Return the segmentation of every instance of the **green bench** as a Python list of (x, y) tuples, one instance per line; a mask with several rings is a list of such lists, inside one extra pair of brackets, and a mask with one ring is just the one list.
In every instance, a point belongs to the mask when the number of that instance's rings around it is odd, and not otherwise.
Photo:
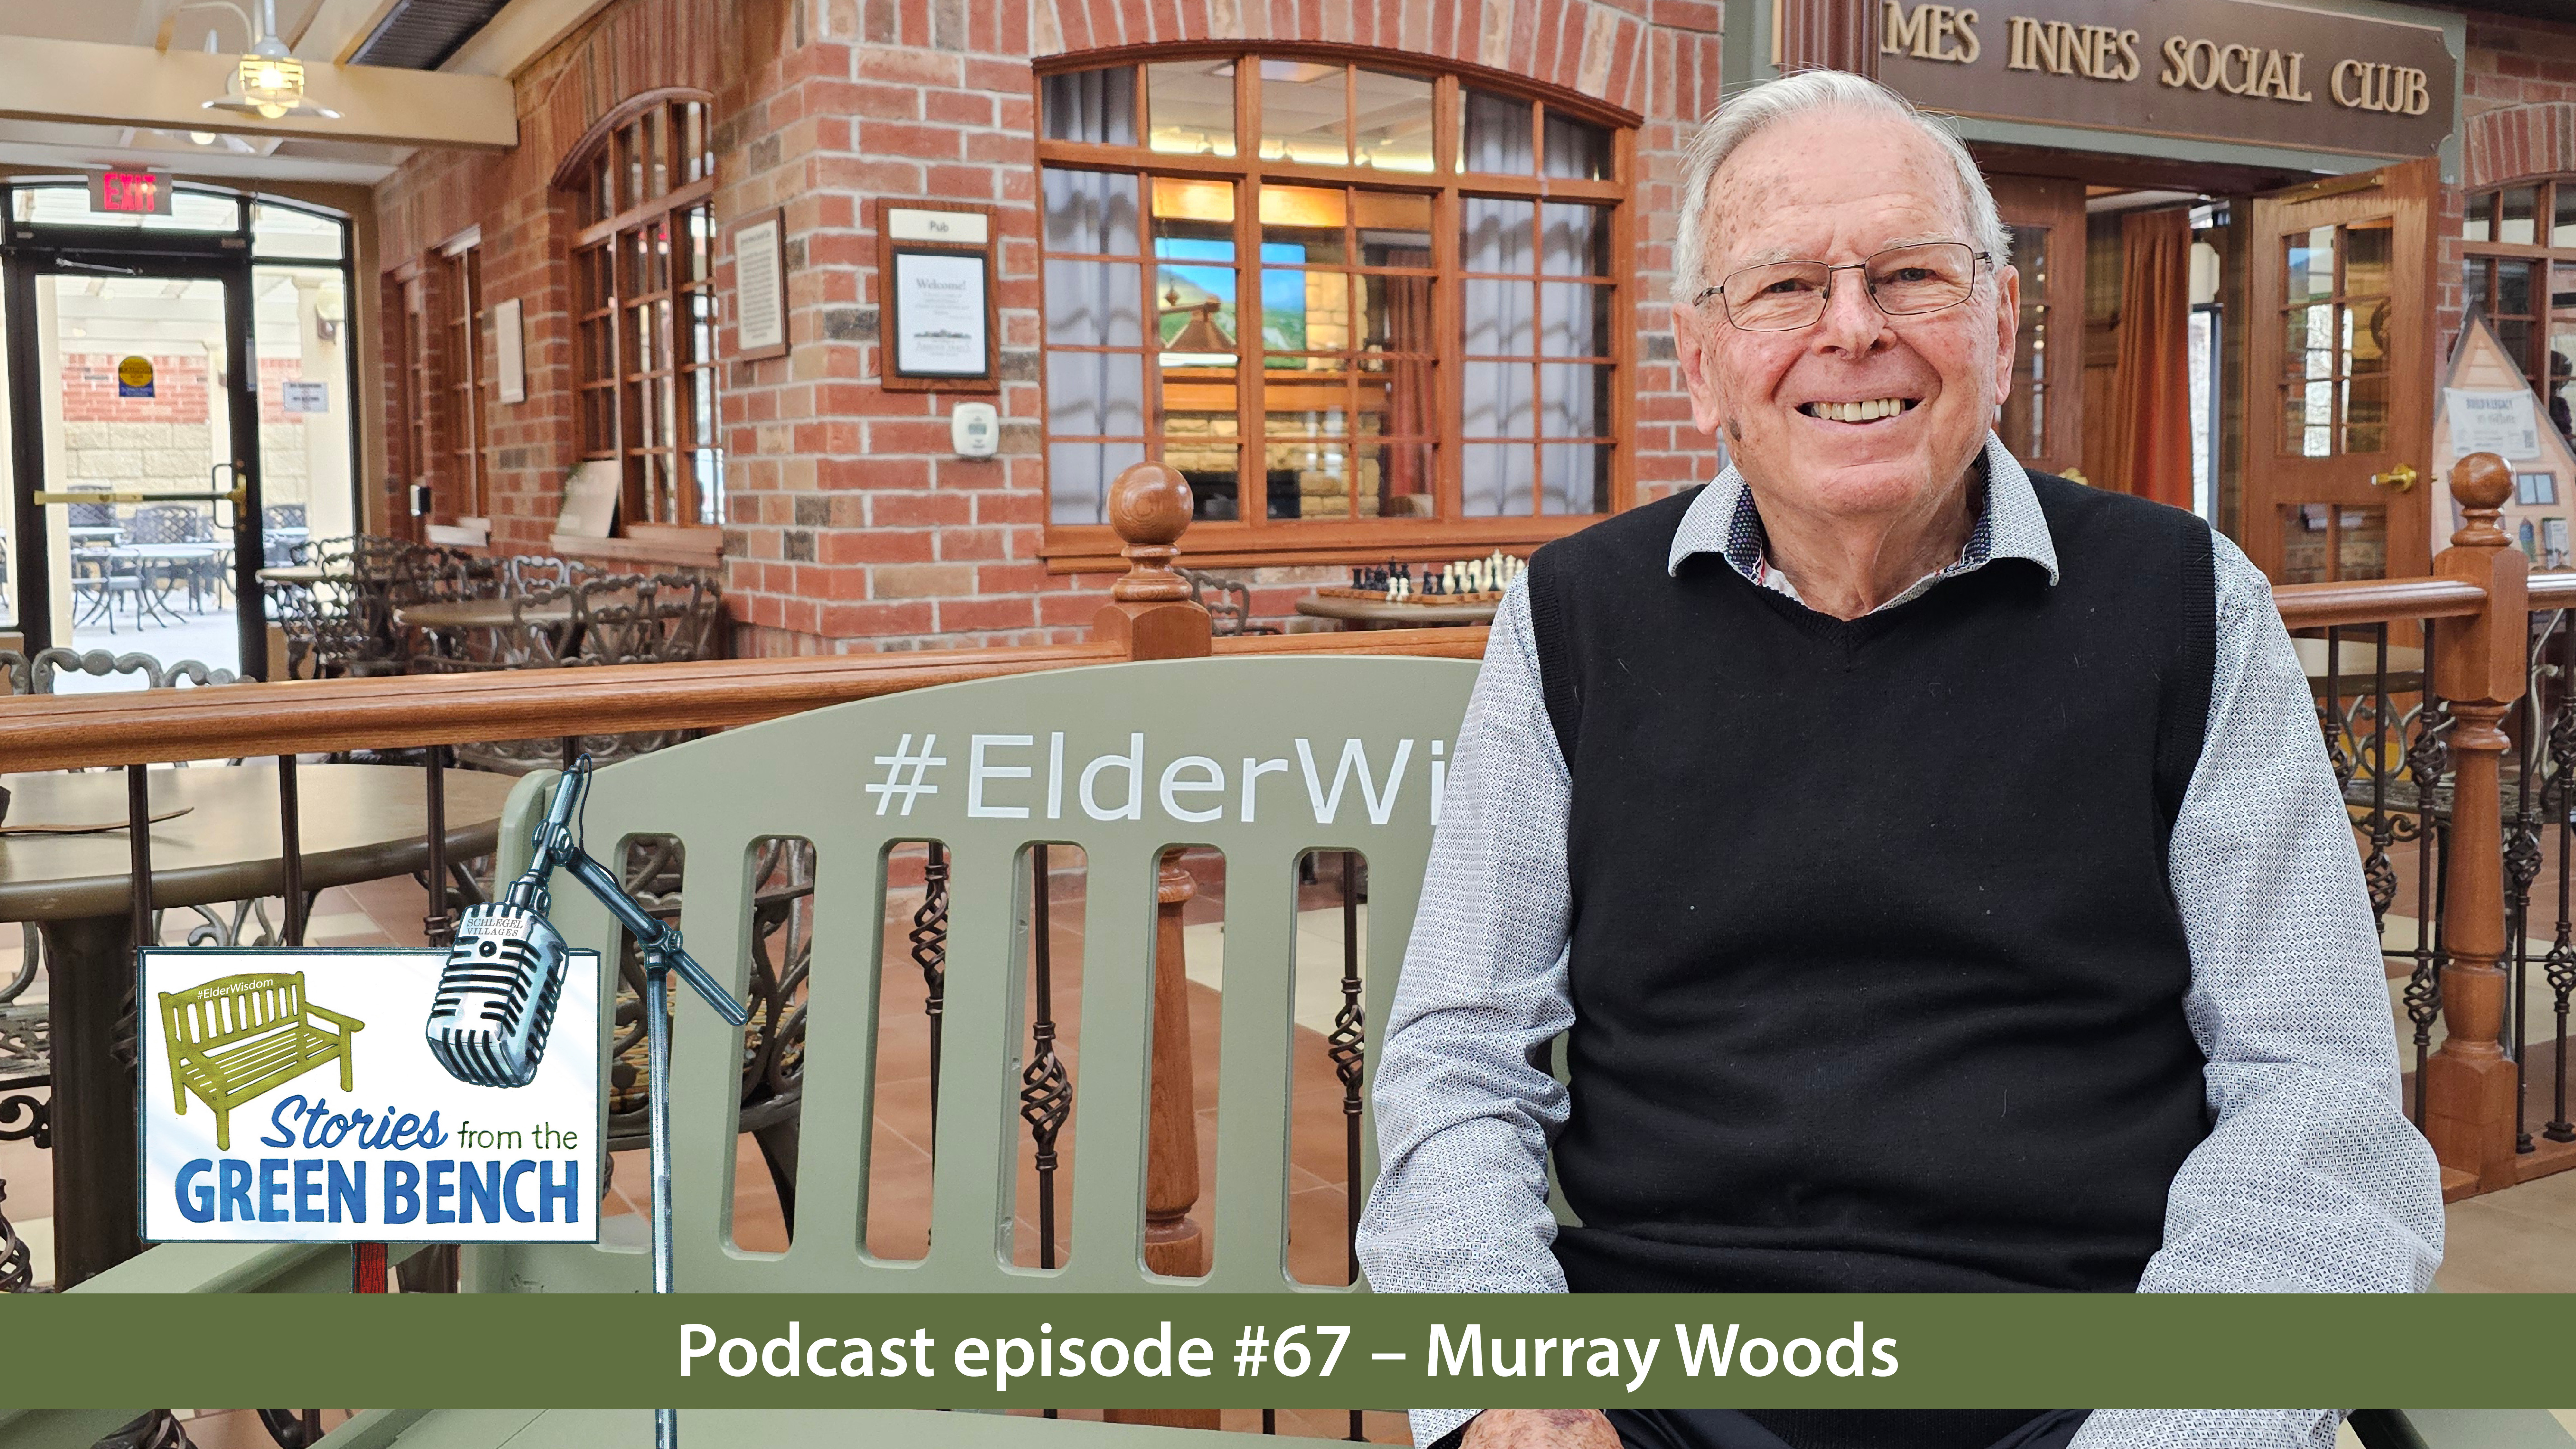
[[(586, 841), (602, 857), (631, 836), (676, 834), (689, 867), (682, 924), (694, 955), (738, 991), (747, 979), (755, 843), (779, 835), (813, 842), (817, 887), (807, 1021), (805, 1099), (834, 1106), (807, 1116), (797, 1168), (797, 1230), (785, 1254), (743, 1251), (731, 1235), (741, 1075), (739, 1033), (684, 1000), (674, 1022), (673, 1153), (676, 1281), (683, 1292), (1350, 1292), (1295, 1283), (1286, 1272), (1297, 863), (1306, 850), (1358, 850), (1368, 865), (1366, 1021), (1385, 1021), (1428, 856), (1434, 767), (1443, 767), (1477, 669), (1465, 660), (1309, 657), (1201, 659), (1082, 668), (975, 681), (835, 706), (724, 733), (600, 770), (587, 801)], [(1163, 851), (1182, 844), (1222, 850), (1227, 874), (1215, 1168), (1200, 1203), (1213, 1240), (1204, 1277), (1163, 1278), (1143, 1266), (1157, 868)], [(883, 859), (894, 844), (926, 839), (948, 847), (951, 891), (930, 1244), (922, 1261), (878, 1260), (863, 1250), (880, 980), (913, 965), (885, 955)], [(1029, 1046), (1020, 968), (1032, 914), (1028, 844), (1077, 845), (1086, 857), (1080, 1058), (1072, 1088), (1079, 1141), (1065, 1266), (1045, 1271), (1012, 1263), (1021, 1072)], [(347, 1282), (348, 1251), (340, 1247), (164, 1244), (83, 1284), (76, 1292), (303, 1291)], [(644, 1292), (650, 1258), (631, 1242), (466, 1246), (461, 1259), (466, 1292)], [(336, 1449), (499, 1444), (531, 1419), (406, 1411), (353, 1422), (326, 1441)], [(945, 1442), (1110, 1443), (1095, 1425), (963, 1414), (938, 1423)], [(611, 918), (579, 891), (558, 889), (553, 919), (572, 945), (600, 949), (605, 1003), (618, 950)], [(502, 879), (519, 872), (554, 777), (523, 779), (502, 824)], [(758, 1443), (839, 1447), (851, 1433), (831, 1414), (764, 1417)], [(682, 1425), (700, 1446), (737, 1437), (688, 1427), (729, 1416), (688, 1411)], [(1089, 763), (1128, 750), (1144, 734), (1144, 771)], [(1120, 1444), (1188, 1434), (1113, 1425)], [(549, 1438), (608, 1417), (547, 1416)], [(1410, 742), (1394, 794), (1387, 787), (1397, 741)], [(1343, 764), (1350, 739), (1362, 740), (1364, 770)], [(890, 759), (944, 759), (918, 774)], [(979, 791), (967, 779), (978, 752), (987, 768)], [(1056, 733), (1066, 736), (1060, 772), (1049, 763)], [(1317, 824), (1316, 799), (1333, 802), (1332, 824)]]
[(276, 1086), (336, 1059), (343, 1092), (353, 1089), (353, 1039), (364, 1023), (307, 1001), (304, 974), (296, 972), (235, 975), (158, 997), (166, 1039), (175, 1112), (184, 1117), (188, 1095), (198, 1096), (217, 1117), (217, 1150), (229, 1150), (229, 1111)]

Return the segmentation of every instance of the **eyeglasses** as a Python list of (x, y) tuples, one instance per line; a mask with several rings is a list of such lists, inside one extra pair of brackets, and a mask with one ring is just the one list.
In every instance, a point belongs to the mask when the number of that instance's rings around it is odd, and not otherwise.
[(1737, 328), (1750, 331), (1789, 331), (1809, 327), (1822, 317), (1829, 303), (1834, 272), (1860, 270), (1870, 299), (1887, 316), (1916, 316), (1963, 304), (1972, 294), (1979, 264), (1992, 262), (1990, 254), (1959, 242), (1935, 242), (1886, 249), (1859, 263), (1832, 265), (1819, 261), (1791, 261), (1740, 268), (1692, 299), (1694, 306), (1704, 305), (1712, 295), (1721, 299), (1728, 320)]

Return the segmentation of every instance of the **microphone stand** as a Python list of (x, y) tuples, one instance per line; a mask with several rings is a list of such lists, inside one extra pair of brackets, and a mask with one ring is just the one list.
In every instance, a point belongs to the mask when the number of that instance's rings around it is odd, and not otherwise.
[[(680, 930), (649, 915), (610, 872), (586, 852), (577, 834), (577, 811), (589, 785), (593, 765), (586, 753), (563, 775), (545, 822), (534, 832), (532, 863), (511, 892), (515, 900), (525, 891), (542, 902), (546, 877), (558, 869), (567, 872), (604, 906), (636, 940), (645, 965), (652, 1204), (651, 1225), (654, 1293), (673, 1293), (673, 1238), (670, 1162), (670, 978), (675, 972), (728, 1024), (739, 1028), (749, 1023), (749, 1011), (720, 986), (710, 972), (683, 948)], [(656, 1449), (678, 1449), (676, 1409), (656, 1409)]]

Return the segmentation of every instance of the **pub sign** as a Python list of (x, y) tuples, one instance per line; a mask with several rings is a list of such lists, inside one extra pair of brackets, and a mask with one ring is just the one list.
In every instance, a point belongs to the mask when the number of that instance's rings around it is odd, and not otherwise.
[(2257, 0), (1973, 0), (1967, 4), (1880, 0), (1879, 79), (1922, 106), (1967, 116), (2396, 158), (2431, 155), (2450, 132), (2455, 106), (2456, 66), (2436, 26), (2352, 16)]

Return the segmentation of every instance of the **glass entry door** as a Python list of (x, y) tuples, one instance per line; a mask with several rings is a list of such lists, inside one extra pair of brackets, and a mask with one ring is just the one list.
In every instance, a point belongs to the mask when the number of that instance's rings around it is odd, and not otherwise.
[[(27, 653), (46, 647), (148, 654), (164, 666), (191, 660), (248, 677), (267, 673), (267, 626), (256, 575), (265, 555), (258, 462), (263, 391), (253, 362), (252, 272), (243, 257), (196, 258), (122, 249), (41, 249), (21, 245), (11, 249), (7, 272), (11, 451), (16, 485), (10, 544), (12, 605)], [(56, 688), (141, 688), (142, 676), (63, 673)]]
[(2276, 584), (2418, 576), (2430, 571), (2431, 409), (2433, 400), (2431, 203), (2439, 174), (2429, 159), (2254, 198), (2242, 542)]

